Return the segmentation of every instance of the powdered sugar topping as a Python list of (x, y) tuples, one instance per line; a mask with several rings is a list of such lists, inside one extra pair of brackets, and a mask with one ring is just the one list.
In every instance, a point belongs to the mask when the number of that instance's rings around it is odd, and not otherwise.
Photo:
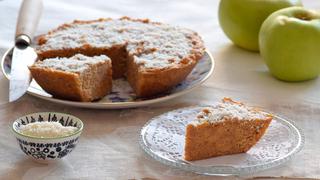
[(174, 63), (180, 63), (180, 61), (190, 55), (190, 54), (193, 49), (192, 39), (191, 37), (196, 35), (193, 31), (183, 28), (157, 23), (146, 23), (139, 21), (134, 21), (124, 18), (125, 19), (106, 20), (88, 23), (74, 23), (51, 33), (45, 36), (46, 42), (38, 47), (37, 46), (38, 51), (56, 50), (80, 48), (87, 44), (96, 48), (109, 48), (115, 45), (125, 46), (128, 53), (133, 56), (137, 64), (142, 64), (147, 68), (153, 68), (166, 67), (171, 65)]
[(89, 65), (98, 63), (106, 61), (110, 61), (110, 60), (107, 56), (103, 55), (91, 57), (86, 56), (79, 54), (77, 54), (72, 57), (68, 58), (49, 58), (42, 61), (35, 62), (35, 66), (39, 67), (50, 68), (57, 70), (60, 70), (68, 72), (81, 72), (89, 67)]
[(247, 120), (266, 119), (266, 117), (271, 116), (263, 112), (254, 108), (248, 107), (244, 105), (239, 103), (228, 102), (224, 102), (222, 103), (218, 103), (212, 106), (204, 108), (198, 115), (196, 120), (193, 122), (196, 124), (202, 123), (206, 121), (212, 123), (223, 120), (228, 119)]

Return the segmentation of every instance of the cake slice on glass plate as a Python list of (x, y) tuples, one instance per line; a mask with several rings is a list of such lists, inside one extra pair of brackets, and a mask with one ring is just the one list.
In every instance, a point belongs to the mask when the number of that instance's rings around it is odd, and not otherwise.
[(247, 152), (251, 147), (255, 145), (264, 134), (273, 118), (271, 114), (268, 114), (256, 108), (249, 107), (239, 102), (234, 101), (229, 98), (224, 98), (221, 103), (218, 103), (212, 106), (204, 107), (195, 120), (188, 124), (186, 128), (186, 132), (184, 152), (184, 159), (190, 161), (225, 155)]

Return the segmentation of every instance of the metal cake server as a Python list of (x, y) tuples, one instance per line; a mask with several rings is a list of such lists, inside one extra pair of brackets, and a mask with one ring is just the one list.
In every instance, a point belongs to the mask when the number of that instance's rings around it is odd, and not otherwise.
[[(12, 102), (18, 99), (23, 95), (24, 95), (28, 88), (30, 83), (31, 77), (28, 67), (34, 63), (37, 58), (37, 55), (33, 48), (30, 47), (30, 45), (34, 35), (34, 33), (39, 22), (43, 7), (42, 0), (23, 0), (19, 13), (16, 29), (15, 40), (15, 45), (12, 51), (11, 64), (11, 68), (9, 88), (9, 102)], [(10, 53), (6, 53), (6, 55), (10, 55)], [(7, 56), (5, 59), (9, 59)]]

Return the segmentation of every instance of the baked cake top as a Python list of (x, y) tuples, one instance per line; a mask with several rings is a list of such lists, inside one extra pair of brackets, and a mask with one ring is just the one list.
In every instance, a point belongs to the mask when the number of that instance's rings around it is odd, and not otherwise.
[(69, 58), (64, 58), (66, 57), (61, 58), (57, 57), (58, 58), (49, 58), (42, 61), (37, 61), (34, 65), (34, 66), (43, 68), (47, 68), (64, 71), (69, 72), (78, 73), (76, 72), (81, 72), (88, 68), (90, 65), (99, 63), (107, 61), (111, 61), (107, 56), (103, 55), (91, 57), (85, 56), (81, 54), (77, 54)]
[(192, 123), (196, 124), (200, 124), (204, 122), (214, 123), (217, 122), (230, 119), (245, 120), (265, 120), (272, 116), (271, 115), (263, 112), (255, 108), (251, 107), (249, 107), (241, 103), (237, 102), (234, 101), (229, 98), (225, 98), (224, 97), (223, 102), (212, 105), (214, 106), (204, 108), (198, 115), (196, 120)]
[(101, 19), (93, 21), (75, 21), (69, 24), (65, 24), (43, 36), (39, 40), (39, 44), (36, 49), (41, 55), (41, 52), (53, 50), (64, 50), (82, 48), (87, 46), (95, 48), (109, 48), (117, 45), (126, 46), (127, 53), (134, 57), (134, 61), (138, 64), (142, 64), (147, 68), (161, 68), (171, 66), (174, 64), (188, 64), (192, 60), (200, 59), (204, 52), (204, 47), (201, 38), (194, 32), (188, 29), (161, 23), (151, 22), (149, 20), (131, 19), (127, 17), (125, 17), (118, 19)]

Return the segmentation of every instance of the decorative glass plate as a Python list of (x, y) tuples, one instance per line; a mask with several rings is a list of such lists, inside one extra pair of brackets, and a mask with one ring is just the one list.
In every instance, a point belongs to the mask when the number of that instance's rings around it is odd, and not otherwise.
[(183, 158), (183, 154), (185, 135), (185, 128), (188, 123), (193, 120), (197, 113), (199, 113), (202, 107), (198, 106), (196, 107), (190, 107), (179, 109), (163, 114), (152, 119), (142, 128), (140, 136), (140, 144), (144, 151), (153, 158), (165, 164), (185, 170), (194, 172), (199, 174), (214, 175), (241, 175), (255, 172), (277, 166), (292, 158), (295, 154), (301, 150), (305, 139), (299, 129), (291, 122), (278, 116), (275, 116), (266, 132), (259, 142), (246, 153), (216, 157), (203, 160), (193, 161), (185, 161)]
[[(91, 108), (104, 109), (117, 109), (143, 106), (164, 101), (180, 96), (201, 85), (212, 74), (214, 67), (214, 60), (211, 54), (207, 50), (203, 57), (197, 64), (191, 73), (187, 77), (185, 80), (172, 89), (166, 92), (153, 97), (147, 98), (137, 98), (131, 87), (129, 86), (128, 82), (123, 79), (114, 80), (112, 92), (99, 101), (91, 102), (80, 102), (58, 99), (53, 97), (47, 93), (33, 80), (30, 85), (28, 89), (28, 93), (34, 96), (50, 101), (57, 103), (62, 104), (79, 107)], [(4, 58), (3, 58), (1, 64), (3, 64), (2, 69), (3, 74), (9, 79), (10, 75), (11, 67), (11, 61), (7, 64), (4, 64)], [(11, 53), (12, 55), (12, 51), (8, 50), (3, 57)]]

